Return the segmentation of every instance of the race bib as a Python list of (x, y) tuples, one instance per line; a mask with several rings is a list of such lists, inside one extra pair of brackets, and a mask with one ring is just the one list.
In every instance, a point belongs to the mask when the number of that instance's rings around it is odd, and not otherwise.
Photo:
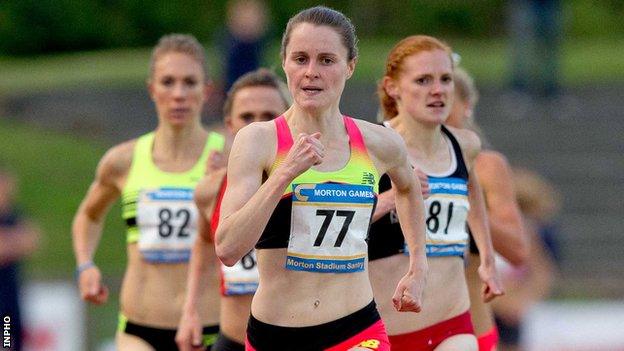
[(466, 246), (468, 238), (466, 227), (467, 216), (469, 208), (467, 184), (466, 179), (456, 178), (441, 178), (429, 177), (430, 196), (425, 202), (426, 214), (425, 219), (427, 237), (426, 244), (427, 256), (463, 256)]
[(366, 239), (375, 200), (375, 196), (372, 186), (347, 184), (324, 183), (326, 184), (293, 184), (291, 230), (286, 262), (286, 269), (324, 273), (352, 273), (364, 270), (367, 251)]
[(255, 248), (248, 253), (242, 259), (233, 266), (229, 267), (222, 265), (222, 293), (225, 295), (240, 295), (253, 294), (257, 290), (259, 278)]
[[(467, 217), (469, 207), (467, 185), (466, 180), (459, 178), (443, 178), (429, 177), (430, 196), (425, 202), (426, 246), (426, 252), (427, 256), (463, 256), (465, 251), (468, 239), (468, 234), (466, 229)], [(409, 253), (406, 242), (404, 254), (409, 255)]]
[(183, 188), (159, 188), (161, 189), (145, 190), (139, 194), (137, 206), (137, 226), (140, 236), (138, 243), (138, 247), (146, 261), (157, 263), (172, 263), (187, 262), (190, 257), (191, 249), (197, 235), (197, 211), (193, 201), (193, 189)]

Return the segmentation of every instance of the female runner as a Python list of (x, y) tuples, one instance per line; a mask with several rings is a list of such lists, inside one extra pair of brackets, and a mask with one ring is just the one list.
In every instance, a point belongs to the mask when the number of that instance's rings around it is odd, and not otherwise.
[[(208, 251), (214, 248), (213, 236), (217, 226), (221, 197), (226, 187), (225, 176), (225, 163), (218, 171), (210, 173), (200, 181), (196, 188), (195, 201), (199, 209), (200, 221), (199, 237), (194, 246), (190, 262), (187, 296), (176, 339), (181, 351), (193, 350), (192, 345), (201, 345), (201, 319), (199, 315), (197, 298), (206, 286), (203, 278), (210, 262), (206, 259)], [(289, 95), (284, 83), (273, 73), (266, 69), (258, 69), (242, 76), (235, 81), (227, 95), (224, 105), (225, 126), (232, 137), (243, 127), (253, 122), (268, 121), (274, 119), (290, 106)], [(244, 351), (244, 344), (247, 323), (250, 313), (251, 301), (258, 284), (258, 273), (255, 252), (252, 248), (238, 263), (231, 267), (222, 266), (221, 279), (220, 330), (218, 338), (213, 347), (213, 351)]]
[(290, 19), (282, 40), (282, 64), (294, 103), (283, 115), (270, 122), (255, 123), (242, 129), (236, 136), (228, 162), (228, 185), (222, 202), (220, 220), (216, 236), (217, 254), (224, 264), (232, 266), (255, 246), (258, 260), (259, 285), (253, 299), (247, 333), (246, 350), (390, 350), (385, 330), (374, 303), (367, 270), (367, 235), (376, 197), (378, 176), (386, 172), (395, 183), (397, 208), (410, 250), (410, 260), (392, 298), (395, 308), (402, 311), (420, 311), (421, 293), (427, 265), (424, 253), (423, 210), (420, 188), (408, 163), (403, 142), (393, 130), (344, 116), (338, 108), (346, 80), (354, 73), (357, 55), (355, 32), (349, 20), (342, 13), (323, 7), (314, 7), (300, 12)]
[(401, 270), (396, 268), (405, 266), (409, 258), (404, 251), (410, 247), (402, 241), (401, 220), (395, 215), (396, 189), (385, 176), (381, 178), (380, 191), (385, 191), (380, 198), (375, 217), (381, 217), (371, 228), (369, 247), (371, 278), (375, 295), (380, 302), (380, 312), (387, 325), (393, 350), (476, 350), (477, 346), (469, 313), (470, 302), (464, 274), (464, 253), (467, 243), (466, 222), (470, 221), (479, 248), (482, 252), (479, 273), (485, 284), (483, 294), (484, 300), (489, 300), (502, 293), (495, 270), (493, 251), (489, 236), (480, 189), (470, 169), (480, 148), (479, 138), (473, 132), (443, 127), (454, 101), (453, 66), (450, 47), (438, 40), (427, 36), (412, 36), (402, 40), (391, 50), (386, 63), (386, 72), (380, 84), (379, 93), (388, 129), (395, 129), (406, 142), (410, 161), (428, 176), (430, 194), (426, 201), (426, 250), (430, 267), (425, 290), (423, 314), (398, 314), (386, 300), (393, 293), (389, 287), (401, 279)]
[[(190, 252), (197, 235), (197, 211), (193, 201), (193, 189), (205, 172), (209, 153), (223, 149), (224, 139), (221, 135), (206, 132), (201, 124), (200, 115), (209, 90), (204, 49), (193, 36), (173, 34), (162, 37), (153, 51), (148, 89), (158, 114), (158, 124), (155, 131), (115, 146), (106, 153), (98, 165), (96, 176), (78, 210), (73, 222), (73, 240), (81, 298), (97, 305), (106, 302), (109, 290), (102, 282), (101, 274), (93, 259), (101, 236), (103, 221), (111, 205), (117, 198), (122, 197), (122, 215), (127, 225), (127, 247), (128, 263), (121, 289), (121, 310), (116, 340), (117, 350), (177, 350), (174, 338), (182, 310)], [(202, 317), (204, 345), (208, 346), (217, 338), (219, 309), (217, 264), (214, 250), (209, 250), (206, 259), (214, 261), (209, 272), (209, 285), (198, 299)]]

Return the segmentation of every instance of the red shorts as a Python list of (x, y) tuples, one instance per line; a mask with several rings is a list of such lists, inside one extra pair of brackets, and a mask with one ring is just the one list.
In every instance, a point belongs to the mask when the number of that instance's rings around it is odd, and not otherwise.
[[(369, 349), (372, 351), (391, 351), (390, 345), (383, 321), (381, 319), (361, 332), (345, 341), (324, 350), (327, 351), (346, 351), (355, 347), (359, 347)], [(246, 339), (245, 344), (245, 351), (257, 351)]]
[(497, 327), (493, 326), (489, 331), (483, 334), (477, 338), (478, 340), (479, 351), (494, 351), (498, 345), (499, 337)]
[(455, 335), (464, 334), (474, 334), (474, 330), (469, 311), (460, 315), (420, 330), (411, 333), (389, 336), (390, 342), (392, 347), (392, 351), (410, 351), (414, 350), (425, 351), (431, 351), (448, 338)]
[(390, 344), (384, 324), (381, 319), (374, 324), (356, 335), (341, 343), (326, 349), (326, 351), (345, 351), (355, 347), (359, 347), (377, 351), (391, 351)]

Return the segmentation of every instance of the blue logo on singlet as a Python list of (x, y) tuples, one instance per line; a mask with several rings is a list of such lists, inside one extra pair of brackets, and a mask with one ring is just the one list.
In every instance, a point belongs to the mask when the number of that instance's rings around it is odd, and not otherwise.
[(359, 203), (373, 203), (375, 196), (372, 186), (349, 184), (326, 183), (320, 184), (293, 184), (293, 200), (303, 202)]
[(365, 267), (365, 258), (363, 257), (351, 259), (323, 259), (305, 258), (289, 255), (287, 255), (286, 268), (298, 271), (306, 271), (322, 273), (351, 273), (364, 271)]
[(182, 250), (143, 250), (141, 251), (145, 260), (149, 262), (160, 263), (181, 263), (190, 261), (191, 250), (187, 249)]
[(455, 178), (447, 177), (449, 178), (428, 177), (429, 186), (430, 194), (444, 194), (461, 195), (468, 196), (467, 180), (460, 178)]
[(148, 197), (152, 200), (163, 201), (193, 201), (193, 189), (185, 188), (162, 188), (148, 193)]
[(252, 294), (256, 292), (258, 286), (258, 282), (225, 282), (225, 289), (224, 294), (228, 296), (233, 295), (243, 295)]

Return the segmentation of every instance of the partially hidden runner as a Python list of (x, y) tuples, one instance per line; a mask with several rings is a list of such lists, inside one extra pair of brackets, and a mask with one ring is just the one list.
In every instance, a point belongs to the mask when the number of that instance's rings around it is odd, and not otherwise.
[[(527, 259), (529, 250), (528, 239), (523, 230), (523, 221), (514, 190), (511, 168), (505, 156), (489, 147), (487, 143), (483, 142), (485, 147), (477, 156), (474, 163), (475, 174), (482, 188), (488, 213), (488, 223), (495, 251), (515, 266), (521, 266)], [(499, 337), (491, 306), (481, 298), (481, 282), (478, 271), (479, 263), (479, 251), (469, 229), (469, 249), (466, 270), (466, 276), (471, 305), (470, 311), (480, 351), (495, 351), (498, 345)], [(474, 119), (474, 111), (478, 98), (478, 93), (473, 80), (463, 68), (457, 66), (454, 71), (455, 91), (455, 96), (452, 110), (445, 124), (455, 128), (472, 130), (478, 133), (483, 138), (481, 131)]]
[[(204, 278), (210, 262), (207, 258), (207, 251), (214, 250), (214, 234), (218, 225), (220, 202), (226, 188), (225, 162), (221, 163), (218, 171), (210, 173), (200, 181), (195, 190), (195, 201), (199, 210), (199, 237), (194, 246), (190, 262), (187, 295), (176, 339), (181, 351), (198, 349), (193, 346), (201, 345), (201, 319), (198, 299), (207, 285)], [(228, 133), (232, 138), (242, 128), (253, 122), (270, 121), (290, 107), (290, 96), (284, 83), (271, 71), (262, 68), (243, 75), (235, 81), (227, 95), (223, 109), (224, 121)], [(220, 333), (212, 351), (243, 351), (247, 324), (250, 313), (251, 301), (258, 284), (258, 274), (255, 250), (251, 249), (241, 260), (231, 267), (221, 265)], [(225, 160), (226, 155), (222, 155), (220, 159)]]

